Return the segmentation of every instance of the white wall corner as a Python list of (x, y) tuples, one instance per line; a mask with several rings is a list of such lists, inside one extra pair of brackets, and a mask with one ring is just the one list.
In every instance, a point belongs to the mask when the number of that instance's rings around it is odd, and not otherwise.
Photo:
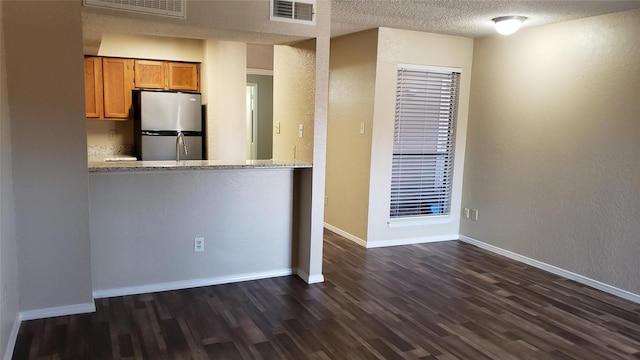
[(7, 347), (5, 353), (3, 357), (4, 360), (11, 360), (12, 358), (20, 327), (22, 320), (21, 313), (17, 313), (8, 341)]
[(324, 277), (322, 274), (316, 275), (310, 275), (302, 269), (298, 268), (296, 272), (298, 276), (308, 284), (312, 284), (325, 282), (324, 281)]
[(486, 243), (473, 238), (461, 235), (459, 240), (486, 250), (509, 258), (537, 268), (591, 287), (621, 298), (640, 304), (640, 295), (618, 288), (570, 271), (518, 254)]
[(367, 246), (367, 241), (347, 232), (340, 229), (325, 222), (324, 223), (324, 228), (337, 234), (347, 239), (352, 241), (361, 246), (366, 248)]
[(47, 308), (24, 311), (20, 313), (20, 317), (21, 321), (25, 321), (30, 320), (47, 318), (61, 316), (72, 315), (86, 313), (91, 313), (96, 311), (95, 303), (90, 303), (78, 304)]

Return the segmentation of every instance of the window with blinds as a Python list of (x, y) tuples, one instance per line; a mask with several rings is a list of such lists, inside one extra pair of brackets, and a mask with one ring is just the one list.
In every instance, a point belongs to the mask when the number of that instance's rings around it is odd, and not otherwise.
[(455, 135), (455, 123), (457, 115), (460, 70), (443, 68), (406, 66), (402, 65), (398, 67), (397, 78), (396, 103), (393, 151), (390, 213), (391, 218), (419, 217), (448, 215), (450, 211)]

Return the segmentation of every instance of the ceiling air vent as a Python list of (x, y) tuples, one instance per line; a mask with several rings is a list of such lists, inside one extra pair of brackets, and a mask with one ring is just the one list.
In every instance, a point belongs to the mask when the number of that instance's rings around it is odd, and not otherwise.
[(87, 6), (122, 10), (126, 11), (158, 15), (179, 18), (186, 18), (185, 0), (84, 0), (84, 5)]
[(271, 14), (270, 19), (273, 21), (279, 21), (315, 25), (315, 0), (296, 1), (294, 0), (271, 0)]

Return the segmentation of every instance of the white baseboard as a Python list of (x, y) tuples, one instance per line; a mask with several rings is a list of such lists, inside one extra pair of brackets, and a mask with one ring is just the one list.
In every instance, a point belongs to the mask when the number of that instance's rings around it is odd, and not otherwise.
[(299, 277), (309, 284), (312, 284), (324, 282), (324, 277), (322, 274), (318, 275), (310, 275), (305, 271), (301, 269), (298, 268), (296, 272)]
[(366, 248), (367, 246), (367, 241), (360, 238), (354, 235), (340, 229), (325, 222), (323, 227), (347, 239), (352, 241), (361, 246)]
[(96, 311), (95, 304), (93, 303), (78, 304), (55, 307), (31, 310), (23, 311), (20, 314), (20, 319), (23, 321), (46, 318), (53, 317), (95, 312)]
[(460, 235), (460, 240), (487, 250), (529, 265), (549, 272), (575, 281), (602, 291), (619, 297), (636, 303), (640, 303), (640, 295), (629, 292), (584, 276), (522, 255), (494, 246), (466, 236)]
[(446, 235), (431, 236), (421, 237), (409, 238), (389, 240), (371, 241), (367, 241), (367, 248), (373, 248), (393, 246), (406, 245), (425, 243), (458, 240), (460, 235), (456, 234), (448, 234)]
[(119, 288), (99, 290), (93, 292), (94, 298), (103, 298), (139, 294), (166, 291), (223, 284), (262, 279), (292, 275), (294, 269), (284, 269), (272, 271), (251, 273), (229, 276), (178, 281), (143, 285)]
[(20, 326), (22, 321), (21, 314), (17, 313), (8, 341), (7, 347), (3, 357), (4, 360), (11, 360), (12, 358), (19, 331)]
[(460, 235), (456, 234), (450, 234), (434, 236), (419, 237), (388, 240), (370, 241), (365, 240), (329, 224), (325, 222), (323, 227), (347, 239), (352, 241), (361, 246), (367, 248), (373, 248), (414, 244), (458, 240)]

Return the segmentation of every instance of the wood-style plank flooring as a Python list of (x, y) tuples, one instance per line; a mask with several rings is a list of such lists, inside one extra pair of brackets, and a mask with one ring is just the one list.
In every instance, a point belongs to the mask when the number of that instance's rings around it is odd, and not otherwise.
[(284, 277), (232, 284), (96, 300), (97, 313), (28, 321), (21, 325), (13, 359), (640, 359), (640, 305), (601, 292), (517, 262), (457, 241), (366, 250), (335, 234), (326, 231), (324, 253), (324, 284), (308, 285), (295, 276)]

